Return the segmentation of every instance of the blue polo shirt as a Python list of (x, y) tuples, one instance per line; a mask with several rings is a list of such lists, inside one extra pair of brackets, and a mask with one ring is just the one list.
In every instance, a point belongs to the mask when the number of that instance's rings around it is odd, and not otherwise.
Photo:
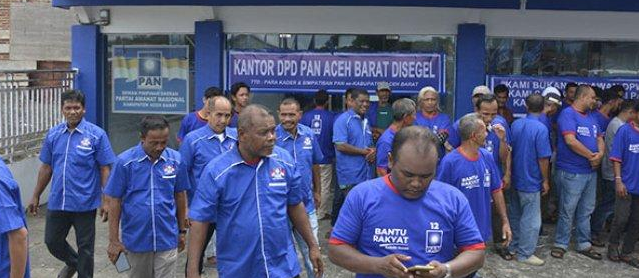
[(293, 243), (291, 229), (286, 207), (302, 203), (301, 178), (293, 163), (293, 159), (286, 150), (276, 146), (271, 155), (251, 164), (244, 161), (236, 147), (224, 155), (216, 157), (206, 167), (203, 173), (189, 211), (190, 219), (201, 222), (215, 222), (218, 239), (216, 243), (218, 268), (219, 277), (293, 277), (301, 273)]
[(472, 159), (468, 157), (458, 148), (444, 156), (440, 162), (437, 173), (437, 180), (453, 185), (461, 191), (467, 198), (481, 234), (484, 241), (489, 241), (492, 235), (491, 224), (491, 207), (492, 193), (496, 192), (502, 189), (501, 178), (491, 154), (484, 149), (480, 147), (478, 158)]
[(179, 149), (184, 164), (188, 173), (189, 183), (190, 188), (187, 193), (190, 202), (197, 187), (197, 183), (206, 165), (215, 157), (231, 149), (236, 145), (237, 139), (237, 129), (226, 127), (224, 134), (217, 134), (207, 125), (206, 125), (187, 134)]
[(53, 170), (48, 205), (48, 210), (79, 212), (94, 210), (100, 206), (102, 193), (100, 167), (112, 164), (116, 158), (113, 152), (107, 135), (101, 128), (83, 119), (73, 131), (68, 130), (66, 122), (56, 125), (49, 130), (43, 142), (39, 158), (41, 162), (50, 166)]
[(392, 143), (396, 134), (396, 130), (391, 126), (386, 129), (378, 139), (376, 149), (377, 150), (376, 155), (376, 162), (377, 168), (379, 168), (389, 171), (389, 166), (388, 155), (392, 149)]
[[(492, 155), (493, 159), (497, 166), (500, 175), (503, 175), (502, 165), (501, 160), (499, 156), (499, 150), (501, 142), (496, 134), (494, 130), (490, 130), (485, 140), (484, 149), (488, 151)], [(449, 144), (454, 148), (460, 147), (461, 143), (461, 138), (459, 132), (459, 120), (457, 120), (451, 128), (448, 139)], [(511, 139), (511, 134), (509, 126), (506, 120), (502, 116), (497, 115), (490, 124), (493, 125), (500, 124), (505, 128), (506, 132), (506, 142), (510, 145)]]
[[(349, 244), (367, 256), (382, 257), (392, 254), (402, 254), (413, 257), (408, 261), (402, 263), (407, 266), (424, 265), (434, 260), (445, 262), (452, 260), (458, 251), (477, 250), (485, 249), (485, 244), (479, 232), (467, 200), (458, 190), (447, 184), (434, 180), (430, 184), (426, 192), (421, 198), (413, 200), (403, 198), (387, 176), (367, 181), (352, 189), (347, 196), (329, 240), (331, 245)], [(381, 275), (357, 274), (356, 277), (381, 277)]]
[(609, 157), (613, 161), (621, 162), (621, 174), (622, 180), (626, 187), (628, 192), (633, 195), (639, 196), (639, 175), (637, 175), (637, 171), (639, 168), (639, 128), (632, 123), (627, 123), (620, 127), (615, 135)]
[(114, 198), (121, 199), (121, 236), (124, 246), (128, 251), (140, 253), (145, 252), (157, 252), (171, 250), (177, 248), (178, 235), (179, 229), (176, 216), (176, 206), (174, 194), (188, 189), (188, 175), (178, 152), (169, 148), (165, 149), (158, 160), (151, 162), (149, 156), (144, 152), (141, 143), (120, 154), (112, 171), (107, 185), (105, 189), (105, 194)]
[(302, 178), (302, 182), (301, 186), (304, 204), (308, 213), (315, 211), (313, 193), (313, 173), (312, 168), (314, 164), (319, 164), (323, 157), (320, 147), (315, 136), (310, 128), (302, 124), (298, 124), (297, 129), (297, 135), (295, 138), (280, 125), (276, 126), (276, 137), (277, 135), (276, 145), (286, 150), (291, 155), (299, 173)]
[(179, 130), (177, 134), (177, 138), (179, 142), (183, 141), (187, 134), (204, 126), (208, 124), (207, 119), (200, 117), (197, 110), (188, 114), (182, 119)]
[(515, 120), (511, 128), (512, 134), (512, 183), (516, 190), (524, 192), (538, 192), (542, 190), (543, 177), (539, 166), (538, 159), (549, 158), (552, 153), (549, 140), (549, 131), (539, 119), (539, 116), (530, 114), (526, 117)]
[(583, 114), (577, 111), (571, 106), (562, 111), (558, 119), (559, 133), (561, 134), (558, 139), (556, 167), (566, 172), (580, 174), (588, 174), (594, 171), (591, 167), (588, 159), (576, 153), (566, 144), (564, 136), (568, 134), (574, 134), (577, 140), (592, 152), (598, 152), (597, 138), (603, 136), (596, 119), (589, 113)]
[(334, 145), (332, 141), (333, 135), (333, 125), (335, 118), (335, 114), (332, 112), (322, 108), (318, 107), (303, 114), (300, 123), (311, 128), (317, 139), (324, 157), (319, 164), (330, 164), (334, 163), (335, 153)]
[[(370, 127), (366, 118), (363, 119), (351, 109), (341, 114), (336, 120), (333, 129), (333, 141), (335, 144), (346, 143), (359, 148), (367, 148), (372, 146), (372, 135)], [(369, 179), (371, 175), (370, 168), (363, 155), (352, 155), (343, 153), (336, 149), (336, 168), (338, 183), (340, 185), (355, 185)]]
[(596, 110), (592, 112), (592, 116), (596, 119), (602, 134), (605, 136), (605, 132), (607, 129), (608, 124), (610, 123), (611, 119), (609, 116), (605, 115), (598, 110)]
[(228, 127), (237, 128), (239, 114), (233, 109), (231, 111), (231, 118), (229, 122)]
[(427, 116), (420, 111), (416, 114), (416, 118), (413, 125), (421, 126), (425, 127), (429, 129), (434, 133), (448, 133), (451, 126), (451, 122), (449, 116), (445, 114), (438, 113), (431, 117)]
[[(19, 187), (5, 163), (0, 158), (0, 277), (9, 277), (11, 269), (10, 261), (8, 233), (12, 231), (27, 227), (27, 224), (21, 200)], [(24, 277), (30, 277), (29, 261), (27, 261), (26, 271)]]

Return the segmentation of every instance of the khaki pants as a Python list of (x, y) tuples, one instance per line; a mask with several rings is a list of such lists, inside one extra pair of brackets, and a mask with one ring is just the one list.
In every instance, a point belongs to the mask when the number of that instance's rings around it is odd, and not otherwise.
[(156, 252), (135, 253), (131, 252), (127, 253), (127, 258), (131, 266), (131, 269), (129, 275), (130, 278), (149, 278), (153, 277), (157, 278), (172, 277), (176, 277), (177, 255), (177, 249), (173, 249), (168, 251)]
[(333, 182), (334, 184), (333, 164), (321, 164), (320, 167), (321, 189), (321, 204), (319, 208), (317, 208), (317, 217), (322, 218), (327, 215), (331, 214), (332, 205), (333, 199)]

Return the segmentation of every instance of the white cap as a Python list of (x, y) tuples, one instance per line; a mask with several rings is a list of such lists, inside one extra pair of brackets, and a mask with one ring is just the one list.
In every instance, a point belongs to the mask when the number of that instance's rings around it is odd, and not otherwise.
[(555, 95), (561, 96), (561, 94), (557, 88), (551, 86), (546, 88), (545, 88), (542, 93), (542, 96), (545, 97), (550, 93), (557, 94)]
[(483, 85), (479, 85), (474, 88), (472, 92), (472, 96), (479, 95), (477, 94), (484, 95), (493, 94), (493, 93), (487, 86)]

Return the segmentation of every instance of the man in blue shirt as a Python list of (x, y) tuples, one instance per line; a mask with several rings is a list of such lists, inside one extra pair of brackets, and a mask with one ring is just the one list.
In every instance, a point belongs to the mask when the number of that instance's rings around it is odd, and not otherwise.
[[(333, 263), (357, 273), (357, 277), (463, 277), (481, 268), (484, 260), (485, 244), (475, 222), (467, 200), (459, 191), (449, 185), (433, 179), (437, 165), (437, 153), (438, 143), (434, 134), (423, 127), (406, 127), (398, 132), (393, 142), (392, 154), (389, 159), (393, 169), (391, 174), (359, 184), (348, 195), (329, 241), (329, 257)], [(406, 268), (417, 265), (429, 265), (435, 269), (425, 272)]]
[(333, 143), (335, 143), (336, 155), (336, 170), (339, 189), (341, 192), (336, 194), (333, 207), (332, 224), (336, 222), (337, 216), (345, 197), (349, 190), (356, 185), (371, 178), (373, 173), (371, 173), (371, 164), (375, 162), (376, 155), (376, 151), (372, 144), (372, 133), (369, 125), (368, 120), (365, 116), (370, 104), (368, 94), (365, 90), (357, 88), (352, 90), (351, 96), (353, 108), (341, 114), (336, 120), (333, 127)]
[[(37, 183), (27, 211), (37, 215), (41, 195), (51, 179), (51, 184), (45, 230), (45, 242), (51, 255), (67, 264), (60, 272), (58, 277), (72, 277), (76, 270), (80, 278), (93, 276), (96, 210), (101, 206), (102, 187), (106, 184), (110, 170), (110, 165), (116, 160), (106, 133), (99, 127), (83, 119), (85, 112), (85, 97), (80, 91), (70, 90), (61, 95), (62, 113), (66, 121), (51, 128), (45, 137), (39, 157), (42, 163), (38, 173)], [(65, 239), (71, 227), (75, 230), (78, 252), (74, 250)], [(99, 208), (103, 222), (107, 220), (107, 215), (103, 208)]]
[(548, 129), (539, 121), (539, 117), (544, 107), (544, 98), (539, 94), (531, 94), (526, 99), (526, 105), (528, 112), (527, 117), (516, 120), (511, 127), (513, 152), (513, 171), (512, 175), (513, 189), (509, 205), (509, 215), (514, 239), (509, 247), (511, 253), (516, 253), (518, 261), (535, 266), (543, 265), (544, 261), (534, 255), (541, 226), (541, 218), (540, 197), (548, 193), (550, 187), (549, 182), (549, 159), (552, 154), (549, 139)]
[(593, 249), (590, 240), (591, 233), (590, 226), (590, 218), (595, 206), (597, 174), (596, 169), (600, 166), (605, 147), (602, 133), (596, 120), (591, 113), (595, 107), (596, 101), (594, 89), (587, 85), (581, 85), (576, 89), (575, 100), (571, 106), (564, 109), (561, 113), (558, 120), (560, 136), (558, 142), (556, 168), (557, 181), (561, 189), (560, 199), (559, 218), (556, 229), (555, 240), (551, 255), (556, 258), (562, 258), (569, 245), (573, 222), (576, 226), (576, 249), (579, 253), (596, 260), (601, 260), (601, 255)]
[(300, 123), (311, 128), (319, 144), (324, 158), (319, 162), (321, 187), (320, 194), (321, 197), (320, 202), (317, 206), (317, 214), (320, 219), (326, 219), (330, 218), (331, 213), (330, 209), (332, 205), (333, 197), (332, 191), (334, 180), (334, 169), (333, 165), (335, 156), (334, 146), (332, 142), (333, 132), (333, 125), (335, 117), (334, 113), (327, 110), (329, 96), (326, 90), (319, 90), (315, 95), (314, 100), (316, 108), (303, 114)]
[(203, 106), (200, 110), (192, 112), (186, 115), (181, 122), (179, 130), (177, 134), (177, 139), (180, 144), (187, 134), (192, 131), (202, 127), (207, 124), (207, 111), (208, 101), (212, 98), (218, 96), (223, 96), (223, 93), (221, 89), (216, 87), (209, 87), (205, 92), (202, 100), (203, 102)]
[[(187, 192), (187, 196), (190, 203), (197, 188), (197, 183), (205, 167), (212, 159), (236, 146), (237, 138), (237, 132), (235, 128), (228, 127), (232, 109), (230, 101), (222, 96), (211, 98), (207, 107), (208, 119), (208, 125), (200, 128), (188, 134), (181, 145), (179, 150), (188, 174), (190, 187)], [(205, 253), (208, 253), (207, 260), (210, 265), (216, 263), (215, 252), (215, 241), (214, 236), (215, 226), (212, 222), (208, 229), (205, 243), (209, 243)], [(200, 273), (204, 263), (200, 262)], [(202, 260), (206, 257), (202, 253)]]
[[(303, 201), (315, 239), (318, 243), (318, 236), (319, 226), (316, 211), (316, 205), (320, 204), (321, 197), (320, 184), (320, 174), (319, 163), (323, 158), (322, 152), (315, 136), (310, 128), (304, 125), (298, 124), (301, 114), (301, 108), (299, 102), (292, 98), (286, 98), (280, 104), (278, 112), (280, 123), (276, 128), (276, 145), (288, 151), (292, 158), (302, 179), (302, 189)], [(304, 242), (299, 232), (294, 230), (295, 239), (303, 256), (307, 273), (309, 278), (313, 278), (312, 264), (308, 252), (308, 247)]]
[(218, 156), (209, 163), (203, 173), (189, 211), (191, 222), (188, 251), (187, 277), (199, 277), (197, 265), (202, 248), (207, 227), (212, 222), (216, 223), (218, 235), (217, 245), (218, 273), (220, 277), (294, 277), (300, 274), (300, 269), (293, 243), (290, 222), (299, 231), (310, 250), (310, 256), (316, 276), (322, 275), (323, 269), (319, 248), (312, 233), (303, 200), (302, 181), (291, 156), (287, 151), (276, 146), (275, 121), (271, 113), (262, 105), (250, 105), (241, 112), (238, 121), (238, 145), (224, 155)]
[(233, 105), (232, 115), (230, 120), (229, 127), (237, 128), (238, 117), (242, 110), (249, 105), (251, 96), (251, 89), (246, 83), (242, 82), (237, 82), (232, 84), (230, 90), (230, 94)]
[[(109, 224), (109, 244), (107, 252), (110, 260), (115, 263), (122, 252), (125, 252), (131, 266), (130, 277), (176, 277), (177, 254), (183, 250), (185, 245), (188, 177), (179, 152), (167, 147), (169, 135), (169, 125), (167, 120), (160, 116), (148, 116), (143, 118), (140, 127), (140, 135), (141, 143), (125, 151), (119, 155), (104, 191), (108, 201), (110, 213)], [(120, 226), (122, 236), (120, 241)]]
[(366, 118), (368, 119), (372, 130), (374, 140), (377, 140), (385, 130), (389, 127), (393, 120), (392, 117), (392, 108), (390, 100), (391, 90), (390, 86), (388, 82), (378, 82), (376, 93), (378, 98), (378, 102), (372, 102), (367, 112)]
[(390, 171), (388, 156), (391, 152), (393, 139), (398, 131), (405, 127), (411, 126), (415, 120), (416, 114), (416, 106), (413, 100), (406, 98), (402, 98), (395, 101), (392, 106), (393, 115), (393, 122), (377, 141), (377, 152), (376, 159), (377, 175), (381, 177), (391, 172)]
[(608, 125), (611, 120), (611, 117), (617, 114), (620, 106), (623, 99), (615, 92), (608, 90), (603, 90), (601, 98), (602, 103), (598, 110), (593, 111), (593, 115), (596, 119), (602, 132), (604, 135)]
[(432, 87), (428, 86), (423, 88), (422, 88), (418, 94), (417, 101), (419, 109), (415, 121), (415, 125), (422, 126), (427, 128), (437, 135), (441, 143), (439, 149), (439, 158), (443, 157), (447, 151), (452, 151), (453, 148), (446, 142), (449, 135), (449, 131), (451, 124), (449, 116), (445, 114), (440, 113), (439, 100), (439, 93)]
[(21, 202), (20, 189), (9, 169), (2, 159), (0, 159), (0, 277), (30, 277), (29, 263), (28, 258), (28, 235), (26, 219), (24, 213), (24, 209)]

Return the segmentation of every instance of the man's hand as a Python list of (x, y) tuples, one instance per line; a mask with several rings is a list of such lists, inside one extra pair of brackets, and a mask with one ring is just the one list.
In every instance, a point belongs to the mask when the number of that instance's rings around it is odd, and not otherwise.
[(500, 124), (496, 124), (492, 126), (492, 127), (500, 141), (502, 141), (506, 139), (506, 131), (504, 127)]
[(411, 257), (405, 255), (399, 254), (393, 254), (377, 258), (375, 273), (381, 274), (385, 277), (400, 277), (402, 278), (411, 276), (411, 274), (403, 264), (402, 261), (407, 261), (411, 259)]
[(315, 207), (318, 208), (321, 206), (321, 192), (314, 192), (313, 195)]
[(376, 159), (376, 148), (367, 148), (368, 153), (366, 155), (366, 161), (369, 163), (374, 163)]
[(622, 181), (621, 179), (616, 179), (616, 182), (615, 189), (617, 197), (624, 199), (626, 199), (628, 196), (627, 189), (625, 185)]
[(30, 202), (27, 207), (27, 212), (35, 216), (38, 214), (39, 208), (39, 197), (33, 196)]
[(542, 186), (542, 192), (541, 196), (544, 196), (548, 194), (550, 190), (550, 185), (548, 180), (544, 180), (546, 181), (543, 181)]
[(430, 271), (417, 271), (409, 272), (416, 278), (440, 278), (445, 277), (446, 273), (446, 267), (441, 263), (437, 261), (431, 261), (431, 262), (427, 264), (433, 266), (436, 268)]
[(503, 189), (506, 190), (510, 188), (511, 182), (511, 175), (509, 174), (507, 174), (503, 176), (502, 181), (503, 185)]
[(109, 260), (110, 260), (114, 265), (117, 260), (119, 255), (121, 252), (125, 252), (125, 249), (123, 245), (120, 241), (110, 241), (108, 247), (107, 252)]
[(603, 154), (596, 152), (597, 153), (593, 153), (589, 159), (589, 160), (591, 167), (591, 168), (595, 169), (599, 167), (601, 163), (602, 157), (603, 159)]
[(179, 233), (178, 238), (178, 253), (180, 253), (185, 249), (186, 243), (186, 234), (184, 233)]
[(316, 244), (315, 246), (311, 247), (309, 253), (309, 257), (313, 266), (313, 270), (315, 277), (322, 277), (324, 269), (323, 264), (321, 258), (321, 253), (319, 248)]
[(504, 239), (503, 243), (502, 241), (502, 246), (505, 247), (509, 246), (512, 240), (512, 232), (508, 221), (504, 221), (503, 225), (502, 226), (502, 239)]

